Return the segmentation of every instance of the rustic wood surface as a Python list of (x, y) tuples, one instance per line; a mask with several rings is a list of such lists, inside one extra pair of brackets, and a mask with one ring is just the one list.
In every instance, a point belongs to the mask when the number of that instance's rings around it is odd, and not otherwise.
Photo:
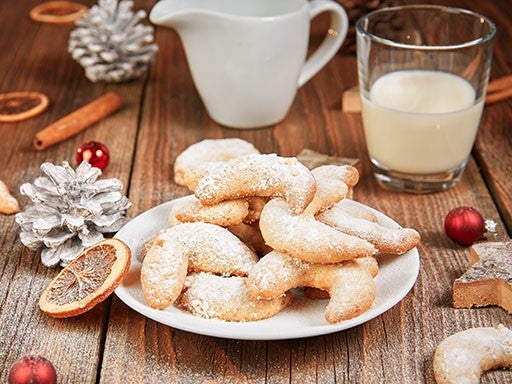
[[(508, 240), (512, 231), (512, 99), (485, 108), (473, 155), (460, 184), (446, 192), (419, 196), (384, 191), (373, 179), (366, 153), (360, 115), (342, 113), (340, 103), (342, 91), (357, 84), (356, 60), (353, 54), (340, 52), (328, 65), (300, 90), (286, 119), (276, 126), (255, 130), (235, 130), (220, 127), (209, 118), (193, 85), (179, 38), (171, 29), (156, 28), (156, 37), (160, 52), (146, 77), (126, 84), (93, 84), (84, 77), (83, 69), (67, 54), (67, 42), (72, 26), (35, 23), (28, 19), (29, 11), (38, 0), (0, 1), (0, 92), (39, 91), (48, 95), (51, 101), (49, 109), (41, 115), (19, 123), (0, 123), (0, 175), (23, 206), (28, 202), (19, 192), (19, 185), (40, 176), (39, 166), (43, 161), (75, 163), (75, 150), (83, 141), (96, 140), (108, 145), (112, 158), (103, 176), (120, 178), (133, 205), (128, 214), (133, 217), (154, 206), (186, 194), (186, 190), (173, 184), (173, 161), (187, 146), (205, 138), (239, 137), (251, 142), (262, 152), (293, 156), (306, 147), (326, 154), (360, 159), (361, 180), (355, 191), (355, 199), (379, 210), (403, 225), (416, 228), (422, 235), (419, 276), (411, 292), (398, 304), (380, 316), (360, 326), (324, 336), (278, 341), (244, 341), (203, 336), (171, 328), (148, 319), (129, 308), (114, 295), (84, 315), (69, 319), (52, 319), (40, 313), (37, 303), (42, 291), (59, 270), (42, 266), (39, 254), (24, 247), (18, 239), (19, 229), (12, 216), (0, 215), (0, 382), (6, 382), (10, 367), (20, 356), (30, 353), (44, 355), (54, 363), (61, 383), (202, 383), (209, 380), (227, 383), (433, 383), (432, 357), (437, 344), (447, 336), (470, 327), (503, 324), (512, 328), (512, 317), (500, 308), (454, 309), (451, 304), (451, 283), (468, 268), (469, 249), (455, 244), (444, 235), (443, 218), (452, 207), (469, 204), (497, 223), (496, 233), (488, 234), (489, 239)], [(32, 140), (37, 131), (108, 91), (119, 92), (125, 105), (122, 110), (70, 139), (40, 152), (33, 149)], [(490, 17), (498, 27), (491, 79), (512, 73), (512, 2), (505, 0), (471, 2), (453, 0), (436, 2), (469, 8)], [(494, 371), (483, 375), (482, 383), (512, 382), (512, 372)], [(318, 42), (325, 28), (325, 20), (321, 16), (313, 25), (312, 45)], [(135, 1), (135, 7), (150, 10), (154, 1)], [(93, 1), (81, 0), (87, 6)]]

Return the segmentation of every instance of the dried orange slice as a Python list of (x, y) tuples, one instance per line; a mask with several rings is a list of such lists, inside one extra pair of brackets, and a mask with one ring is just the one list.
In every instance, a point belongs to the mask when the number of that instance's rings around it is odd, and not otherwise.
[(79, 315), (89, 310), (107, 298), (121, 282), (129, 269), (131, 254), (130, 250), (124, 242), (115, 238), (103, 240), (85, 250), (63, 269), (44, 291), (39, 300), (39, 306), (42, 311), (52, 317), (61, 318)]
[(38, 92), (12, 92), (10, 93), (0, 94), (0, 122), (15, 122), (30, 118), (46, 110), (49, 104), (49, 100), (47, 96)]
[(40, 4), (35, 7), (30, 11), (29, 15), (31, 19), (37, 22), (56, 24), (63, 24), (72, 23), (83, 15), (88, 9), (88, 7), (82, 4), (64, 0), (62, 1), (51, 1)]

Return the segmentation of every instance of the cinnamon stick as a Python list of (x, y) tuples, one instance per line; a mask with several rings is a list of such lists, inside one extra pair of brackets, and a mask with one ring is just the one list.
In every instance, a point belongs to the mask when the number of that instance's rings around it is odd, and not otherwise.
[(487, 93), (485, 101), (486, 104), (492, 104), (506, 99), (512, 96), (512, 75), (508, 75), (494, 80), (489, 83), (487, 89)]
[(490, 81), (487, 88), (487, 92), (490, 93), (499, 91), (503, 90), (507, 88), (512, 88), (512, 75), (509, 75)]
[(485, 99), (485, 104), (491, 104), (499, 102), (506, 99), (510, 97), (512, 97), (512, 87), (488, 94), (487, 95)]
[(35, 136), (33, 143), (36, 150), (43, 150), (55, 144), (63, 141), (77, 134), (93, 124), (108, 116), (120, 108), (122, 104), (120, 96), (113, 92), (109, 92), (104, 95), (55, 122), (38, 132)]

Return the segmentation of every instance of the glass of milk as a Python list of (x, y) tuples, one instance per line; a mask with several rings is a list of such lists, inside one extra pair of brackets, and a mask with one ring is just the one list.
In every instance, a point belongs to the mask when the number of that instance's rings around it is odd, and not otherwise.
[(410, 5), (377, 10), (361, 18), (356, 25), (359, 85), (361, 97), (363, 123), (368, 152), (377, 181), (389, 189), (419, 193), (425, 193), (445, 190), (457, 183), (462, 175), (475, 140), (482, 113), (491, 64), (495, 26), (490, 20), (471, 11), (443, 6), (425, 5)]

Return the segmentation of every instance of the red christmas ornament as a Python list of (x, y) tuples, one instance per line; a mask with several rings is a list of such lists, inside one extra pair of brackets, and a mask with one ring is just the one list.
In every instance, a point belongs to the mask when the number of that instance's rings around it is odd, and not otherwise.
[(35, 355), (25, 355), (13, 364), (9, 372), (8, 379), (8, 384), (56, 384), (57, 381), (56, 376), (56, 370), (50, 361), (43, 357)]
[(98, 168), (103, 171), (107, 166), (109, 162), (109, 151), (105, 145), (99, 142), (94, 141), (90, 141), (81, 145), (76, 151), (76, 161), (78, 165), (83, 161), (87, 162), (93, 166)]
[(462, 206), (451, 210), (446, 217), (444, 225), (447, 236), (454, 241), (461, 245), (470, 245), (482, 237), (486, 230), (484, 220), (480, 213), (474, 208), (466, 206)]

